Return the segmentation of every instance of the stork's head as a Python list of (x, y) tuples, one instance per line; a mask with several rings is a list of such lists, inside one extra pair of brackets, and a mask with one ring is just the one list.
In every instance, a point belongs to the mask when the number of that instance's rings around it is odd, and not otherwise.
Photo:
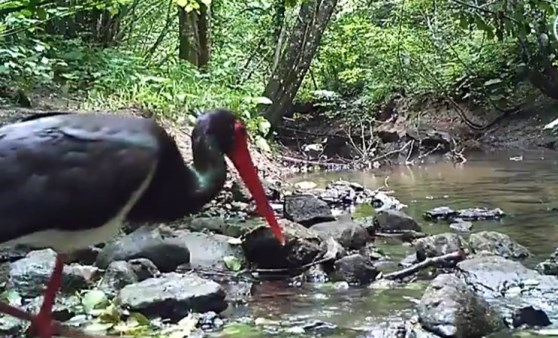
[(203, 125), (202, 130), (198, 130), (198, 132), (210, 134), (215, 137), (221, 151), (231, 160), (245, 184), (255, 200), (258, 212), (266, 219), (272, 231), (283, 246), (285, 242), (285, 237), (278, 223), (274, 213), (267, 199), (256, 169), (253, 163), (248, 147), (249, 139), (247, 131), (243, 123), (235, 117), (234, 113), (228, 110), (219, 109), (203, 114), (198, 120), (198, 126)]

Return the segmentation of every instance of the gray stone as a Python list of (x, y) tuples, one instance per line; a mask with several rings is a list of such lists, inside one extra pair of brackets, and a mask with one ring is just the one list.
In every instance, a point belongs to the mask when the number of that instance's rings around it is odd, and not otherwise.
[(480, 338), (505, 328), (503, 318), (496, 312), (489, 307), (489, 304), (468, 289), (465, 283), (453, 275), (449, 274), (443, 274), (436, 277), (426, 290), (417, 307), (420, 322), (423, 328), (441, 337), (470, 338)]
[(553, 276), (542, 275), (535, 271), (527, 268), (517, 261), (506, 259), (500, 256), (492, 255), (472, 257), (457, 264), (456, 275), (460, 278), (476, 292), (499, 310), (511, 324), (513, 314), (519, 309), (532, 306), (545, 312), (553, 323), (558, 322), (558, 286), (558, 280)]
[(246, 234), (242, 239), (242, 247), (247, 261), (256, 265), (257, 267), (267, 269), (295, 269), (321, 258), (328, 250), (328, 245), (313, 231), (299, 224), (291, 222), (282, 218), (279, 222), (285, 236), (286, 242), (285, 246), (281, 246), (267, 225), (263, 225)]
[(189, 263), (190, 257), (190, 253), (184, 242), (178, 239), (172, 237), (168, 238), (163, 237), (158, 228), (144, 226), (125, 236), (109, 242), (98, 256), (96, 261), (96, 265), (105, 270), (112, 261), (126, 261), (138, 258), (146, 258), (153, 262), (161, 272), (165, 272), (174, 271), (178, 265)]
[[(21, 295), (31, 297), (42, 295), (46, 289), (46, 285), (53, 271), (56, 255), (54, 251), (50, 249), (29, 252), (26, 257), (17, 261), (10, 263), (7, 287), (17, 290)], [(98, 275), (98, 269), (90, 266), (82, 266), (78, 264), (64, 265), (61, 290), (63, 292), (71, 292), (88, 287)]]
[(372, 239), (369, 235), (368, 231), (362, 226), (349, 219), (347, 220), (341, 220), (316, 224), (309, 228), (314, 231), (324, 240), (331, 237), (341, 244), (345, 248), (351, 250), (357, 250), (366, 245), (366, 243)]
[(500, 256), (511, 259), (523, 259), (529, 257), (530, 253), (528, 249), (510, 238), (508, 235), (492, 231), (482, 231), (472, 234), (469, 238), (469, 246), (474, 253), (478, 253), (482, 252)]
[(160, 272), (153, 262), (148, 259), (144, 258), (139, 258), (135, 259), (132, 259), (127, 262), (132, 268), (138, 279), (138, 281), (142, 281), (146, 279), (159, 276)]
[(168, 273), (156, 278), (151, 278), (138, 283), (128, 285), (121, 290), (117, 298), (119, 303), (124, 307), (132, 311), (137, 311), (149, 317), (157, 316), (175, 322), (187, 316), (189, 312), (205, 312), (212, 311), (219, 313), (227, 308), (227, 304), (225, 300), (225, 293), (220, 285), (212, 281), (190, 274)]
[(351, 284), (361, 285), (371, 283), (379, 273), (370, 259), (359, 254), (355, 254), (346, 256), (334, 262), (337, 277)]
[(422, 230), (418, 223), (414, 219), (403, 212), (398, 210), (387, 209), (378, 213), (375, 218), (375, 222), (377, 226), (377, 232), (390, 233), (395, 232), (414, 231), (421, 232)]
[(115, 261), (110, 264), (107, 269), (99, 286), (99, 288), (103, 291), (108, 295), (115, 296), (118, 292), (121, 289), (127, 285), (133, 283), (138, 282), (138, 278), (131, 264), (127, 262), (123, 261)]
[(286, 196), (284, 200), (284, 215), (286, 219), (299, 223), (307, 227), (317, 223), (335, 220), (330, 209), (329, 205), (325, 202), (311, 195), (293, 195), (291, 196)]
[(419, 261), (421, 261), (427, 258), (440, 256), (449, 253), (466, 249), (466, 244), (462, 238), (458, 235), (453, 233), (442, 233), (418, 239), (415, 243), (416, 254)]
[(455, 219), (454, 222), (449, 225), (450, 229), (454, 230), (455, 231), (464, 233), (472, 231), (471, 230), (473, 225), (471, 221), (466, 221), (459, 219)]
[(190, 266), (193, 270), (198, 268), (207, 269), (226, 270), (223, 258), (227, 256), (234, 256), (243, 259), (243, 253), (242, 248), (238, 245), (231, 245), (229, 241), (234, 238), (222, 235), (188, 232), (175, 232), (176, 238), (183, 242), (190, 252)]

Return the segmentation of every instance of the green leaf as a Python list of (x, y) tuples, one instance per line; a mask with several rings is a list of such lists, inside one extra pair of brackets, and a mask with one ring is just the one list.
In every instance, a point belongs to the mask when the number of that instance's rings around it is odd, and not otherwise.
[(266, 97), (260, 96), (262, 97), (256, 97), (255, 96), (254, 101), (256, 104), (260, 104), (271, 105), (273, 103), (272, 100)]
[(222, 258), (225, 265), (229, 270), (234, 271), (240, 271), (242, 268), (242, 263), (240, 259), (234, 256), (226, 256)]
[(255, 138), (255, 144), (259, 150), (260, 150), (267, 153), (271, 153), (271, 149), (266, 139), (258, 135), (256, 135)]
[(84, 331), (89, 333), (106, 334), (107, 331), (115, 325), (108, 323), (95, 322), (88, 325), (84, 328)]
[(137, 312), (135, 312), (130, 314), (130, 316), (136, 320), (140, 325), (145, 326), (150, 325), (150, 320), (142, 314)]
[(263, 135), (267, 135), (271, 127), (271, 123), (267, 120), (265, 119), (261, 119), (258, 123), (258, 129)]
[(95, 309), (97, 306), (105, 304), (108, 300), (107, 296), (106, 295), (103, 291), (97, 290), (92, 290), (87, 292), (84, 296), (82, 300), (82, 304), (84, 308), (87, 313), (91, 312), (91, 310)]

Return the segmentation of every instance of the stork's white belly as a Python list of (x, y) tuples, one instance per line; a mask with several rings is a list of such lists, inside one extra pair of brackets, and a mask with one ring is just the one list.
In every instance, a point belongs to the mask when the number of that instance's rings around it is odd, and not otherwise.
[(156, 165), (154, 165), (144, 181), (134, 193), (126, 204), (110, 221), (103, 225), (95, 228), (76, 231), (67, 231), (52, 229), (37, 232), (0, 244), (0, 247), (11, 247), (18, 244), (38, 248), (50, 248), (59, 253), (69, 253), (73, 251), (86, 248), (89, 246), (105, 242), (117, 235), (123, 221), (128, 213), (147, 188), (153, 177)]

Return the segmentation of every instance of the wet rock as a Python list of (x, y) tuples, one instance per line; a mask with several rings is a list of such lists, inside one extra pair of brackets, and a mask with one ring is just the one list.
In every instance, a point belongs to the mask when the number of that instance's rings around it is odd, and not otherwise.
[(463, 220), (458, 218), (453, 221), (449, 226), (452, 230), (463, 233), (468, 232), (470, 232), (472, 228), (472, 222)]
[(541, 262), (536, 265), (535, 270), (542, 274), (547, 275), (552, 275), (557, 276), (558, 274), (558, 263), (554, 261), (550, 260), (546, 260), (542, 262)]
[[(55, 302), (53, 306), (53, 319), (60, 321), (66, 321), (79, 313), (79, 309), (82, 304), (80, 298), (74, 295), (69, 296), (63, 295), (55, 298)], [(30, 313), (38, 313), (45, 297), (40, 296), (32, 299), (25, 304), (22, 309)]]
[(536, 309), (532, 306), (529, 306), (516, 310), (512, 317), (512, 323), (514, 328), (523, 327), (523, 326), (532, 327), (542, 327), (547, 326), (552, 324), (549, 319), (546, 313), (540, 309)]
[(33, 249), (29, 247), (21, 245), (18, 245), (14, 247), (6, 247), (0, 248), (0, 262), (13, 262), (20, 259), (25, 257), (29, 252), (33, 251)]
[(227, 304), (225, 300), (225, 293), (220, 285), (210, 280), (204, 279), (192, 274), (167, 273), (157, 278), (151, 278), (138, 283), (128, 285), (119, 292), (118, 301), (122, 306), (132, 311), (137, 311), (149, 317), (156, 316), (175, 322), (187, 316), (190, 311), (195, 312), (205, 312), (212, 311), (219, 313), (227, 308)]
[(479, 253), (483, 252), (501, 256), (505, 258), (516, 259), (524, 259), (531, 255), (528, 249), (511, 239), (508, 235), (492, 231), (482, 231), (472, 234), (469, 238), (469, 246), (474, 253)]
[(399, 233), (399, 237), (401, 241), (409, 243), (413, 243), (414, 241), (418, 239), (427, 237), (428, 235), (424, 233), (415, 231), (413, 230), (410, 230)]
[(341, 279), (351, 284), (361, 285), (370, 283), (376, 278), (379, 272), (370, 259), (359, 254), (352, 254), (335, 261), (334, 266), (336, 276)]
[(231, 245), (229, 242), (235, 238), (222, 235), (190, 232), (178, 232), (174, 235), (185, 244), (183, 245), (188, 248), (190, 252), (190, 267), (193, 269), (206, 269), (225, 270), (227, 269), (224, 263), (224, 257), (229, 256), (233, 256), (243, 260), (243, 252), (239, 245)]
[(79, 264), (88, 265), (94, 265), (99, 253), (100, 253), (102, 249), (96, 246), (90, 246), (86, 248), (79, 250), (76, 251), (71, 254), (71, 262), (78, 262)]
[(135, 259), (132, 259), (127, 262), (132, 268), (137, 277), (138, 281), (142, 281), (149, 278), (160, 276), (160, 272), (155, 265), (155, 264), (148, 259), (144, 258), (139, 258)]
[(435, 257), (458, 251), (464, 250), (466, 249), (466, 245), (463, 239), (459, 235), (452, 233), (444, 233), (430, 236), (416, 240), (415, 245), (417, 259), (420, 261), (430, 257)]
[(450, 274), (442, 274), (435, 278), (426, 290), (417, 307), (420, 322), (423, 328), (441, 337), (471, 338), (482, 337), (505, 328), (503, 319), (500, 315), (489, 307), (489, 304), (468, 289), (466, 284), (458, 278)]
[(477, 293), (498, 309), (511, 324), (513, 314), (519, 309), (532, 306), (545, 312), (553, 323), (558, 319), (558, 299), (555, 295), (558, 291), (558, 280), (553, 276), (542, 275), (533, 270), (527, 268), (517, 261), (506, 259), (500, 256), (492, 255), (474, 256), (457, 264), (456, 275), (466, 283)]
[(313, 189), (317, 187), (317, 185), (315, 182), (307, 181), (302, 181), (294, 184), (294, 186), (296, 189), (303, 190), (309, 190)]
[(226, 301), (233, 303), (246, 303), (246, 299), (252, 295), (252, 289), (254, 284), (249, 280), (235, 280), (233, 281), (229, 281), (223, 282), (221, 281), (217, 281), (223, 288), (226, 294)]
[(445, 206), (440, 206), (442, 207), (437, 207), (427, 211), (424, 215), (424, 219), (432, 221), (445, 220), (450, 220), (454, 218), (458, 215), (458, 212), (450, 208)]
[(351, 250), (357, 250), (364, 246), (371, 238), (367, 230), (360, 225), (354, 222), (350, 219), (345, 219), (331, 222), (327, 222), (316, 224), (309, 228), (314, 231), (325, 241), (329, 236), (333, 238), (345, 248)]
[(551, 254), (550, 258), (539, 263), (537, 265), (535, 268), (539, 273), (547, 275), (552, 275), (557, 276), (558, 274), (558, 247), (553, 254)]
[(326, 252), (322, 258), (323, 260), (327, 259), (334, 260), (339, 259), (347, 255), (347, 251), (346, 250), (341, 244), (331, 237), (329, 237), (325, 240)]
[(377, 229), (376, 221), (374, 216), (367, 216), (365, 217), (360, 217), (352, 219), (353, 221), (364, 228), (368, 231), (369, 236), (374, 237)]
[(460, 219), (466, 221), (491, 220), (499, 219), (505, 216), (505, 213), (499, 208), (492, 209), (484, 208), (471, 208), (458, 210), (456, 211), (446, 206), (434, 208), (428, 211), (424, 214), (424, 219), (432, 221), (442, 220), (451, 221), (455, 219)]
[(224, 324), (223, 319), (219, 318), (218, 314), (213, 311), (212, 311), (201, 314), (199, 319), (198, 320), (197, 327), (201, 328), (203, 330), (213, 330), (221, 328)]
[(308, 227), (314, 224), (322, 222), (332, 221), (336, 219), (332, 215), (331, 210), (327, 203), (311, 195), (295, 195), (291, 196), (286, 196), (284, 202), (284, 214), (285, 218)]
[(373, 243), (367, 243), (366, 246), (362, 247), (359, 251), (359, 253), (365, 257), (367, 257), (373, 261), (385, 258), (383, 254), (375, 247)]
[(367, 333), (366, 337), (375, 338), (438, 338), (440, 337), (423, 329), (420, 325), (416, 325), (415, 317), (410, 320), (404, 321), (400, 318), (393, 318), (393, 317), (388, 320), (380, 321), (376, 323), (373, 323), (373, 327), (367, 328)]
[(107, 244), (97, 258), (96, 265), (105, 270), (111, 262), (123, 260), (124, 261), (137, 258), (146, 258), (153, 262), (161, 272), (165, 272), (174, 271), (178, 265), (189, 263), (190, 257), (190, 253), (184, 242), (176, 238), (164, 238), (158, 228), (144, 226), (129, 234), (120, 238), (115, 239)]
[(416, 253), (409, 255), (402, 259), (399, 264), (401, 267), (406, 268), (411, 266), (419, 262), (418, 258)]
[(107, 295), (114, 296), (118, 293), (118, 291), (127, 285), (138, 282), (138, 277), (133, 269), (132, 265), (127, 262), (123, 261), (115, 261), (110, 264), (107, 269), (99, 286), (99, 289), (105, 292)]
[(390, 233), (397, 232), (414, 231), (421, 232), (422, 230), (416, 221), (411, 217), (401, 211), (395, 210), (385, 210), (378, 213), (375, 218), (376, 228), (377, 226), (377, 232)]
[[(42, 295), (51, 276), (54, 266), (56, 254), (53, 250), (48, 249), (29, 252), (25, 258), (24, 258), (9, 264), (9, 272), (7, 288), (16, 290), (22, 295), (31, 297)], [(64, 265), (61, 291), (68, 293), (88, 287), (98, 275), (98, 269), (90, 266), (82, 266), (75, 263), (70, 265)]]
[(400, 210), (407, 206), (395, 198), (382, 191), (375, 191), (371, 199), (371, 203), (376, 210), (376, 212), (391, 210)]
[(505, 213), (499, 208), (492, 209), (484, 208), (471, 208), (467, 209), (463, 209), (458, 211), (457, 217), (467, 221), (490, 220), (499, 219), (505, 216)]
[(326, 283), (329, 279), (328, 275), (324, 270), (322, 265), (314, 265), (304, 272), (305, 279), (307, 282), (314, 283)]
[(242, 246), (246, 259), (260, 268), (269, 269), (295, 269), (312, 262), (321, 257), (327, 252), (327, 246), (314, 231), (310, 230), (299, 224), (282, 219), (278, 221), (282, 228), (286, 238), (286, 243), (284, 247), (281, 246), (267, 225), (263, 225), (246, 234), (242, 239)]
[(225, 234), (227, 229), (227, 225), (224, 219), (219, 217), (197, 217), (190, 220), (187, 224), (186, 228), (194, 232), (198, 232), (207, 231), (216, 233), (221, 234)]
[[(233, 200), (236, 201), (245, 202), (249, 202), (252, 198), (252, 196), (247, 188), (244, 184), (243, 184), (236, 181), (232, 183), (231, 189)], [(281, 196), (280, 187), (276, 183), (272, 183), (266, 180), (262, 180), (262, 185), (264, 189), (265, 194), (268, 200), (279, 200)]]

